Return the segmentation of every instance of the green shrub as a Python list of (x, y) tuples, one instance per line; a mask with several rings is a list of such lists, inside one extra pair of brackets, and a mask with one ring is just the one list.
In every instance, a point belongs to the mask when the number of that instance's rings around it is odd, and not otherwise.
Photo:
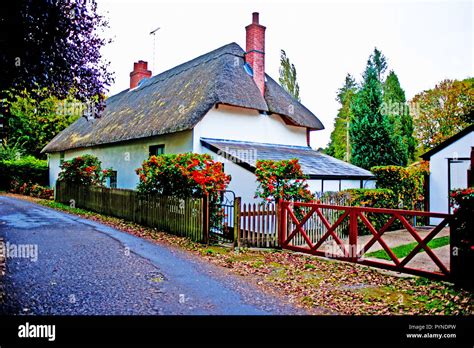
[(21, 183), (30, 182), (44, 186), (47, 186), (49, 182), (48, 169), (47, 161), (37, 159), (32, 156), (28, 156), (13, 160), (8, 160), (0, 161), (0, 189), (9, 189), (13, 180), (15, 180)]
[(12, 145), (9, 145), (5, 143), (1, 143), (0, 148), (0, 161), (11, 160), (16, 160), (20, 158), (24, 155), (24, 151), (19, 143), (18, 142)]
[(421, 165), (422, 166), (415, 167), (385, 166), (379, 166), (371, 168), (377, 180), (377, 188), (392, 190), (396, 198), (398, 208), (406, 209), (410, 210), (415, 209), (418, 205), (422, 203), (424, 199), (423, 194), (423, 189), (424, 177), (428, 172), (425, 166)]
[[(379, 208), (396, 209), (398, 204), (396, 196), (392, 190), (388, 189), (351, 189), (345, 190), (349, 195), (349, 202), (350, 206), (357, 206)], [(378, 230), (390, 219), (391, 215), (376, 213), (365, 213), (366, 217), (376, 230)], [(369, 230), (359, 219), (358, 226), (359, 234), (372, 234)], [(398, 223), (393, 223), (390, 229), (398, 229), (401, 225)]]
[(86, 154), (86, 155), (79, 156), (67, 161), (65, 161), (60, 165), (61, 171), (59, 174), (58, 180), (73, 184), (84, 185), (94, 185), (103, 186), (107, 177), (110, 176), (111, 170), (107, 169), (102, 170), (101, 165), (101, 161), (95, 156)]

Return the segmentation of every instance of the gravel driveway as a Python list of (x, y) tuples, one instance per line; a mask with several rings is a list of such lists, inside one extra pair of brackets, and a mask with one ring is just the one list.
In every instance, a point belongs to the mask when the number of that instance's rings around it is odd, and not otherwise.
[(237, 276), (228, 273), (223, 269), (206, 263), (197, 257), (174, 248), (150, 242), (98, 223), (10, 197), (0, 196), (0, 236), (6, 243), (7, 268), (4, 280), (6, 293), (4, 305), (0, 305), (0, 314), (75, 315), (178, 315), (182, 314), (197, 315), (225, 315), (307, 314), (278, 298), (264, 294), (250, 283)]

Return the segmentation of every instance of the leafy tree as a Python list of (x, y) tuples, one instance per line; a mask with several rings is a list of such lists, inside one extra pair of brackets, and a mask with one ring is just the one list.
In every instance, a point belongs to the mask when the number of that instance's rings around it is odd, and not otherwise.
[(377, 77), (380, 82), (382, 82), (382, 78), (384, 73), (386, 70), (388, 65), (386, 57), (376, 48), (374, 48), (374, 51), (370, 58), (372, 64), (376, 71)]
[(346, 161), (350, 161), (350, 142), (348, 134), (349, 126), (349, 121), (351, 117), (351, 104), (357, 91), (357, 85), (354, 78), (349, 74), (346, 75), (344, 86), (338, 90), (336, 99), (341, 105), (334, 123), (334, 129), (331, 135), (330, 142), (326, 151), (327, 154), (336, 158)]
[[(0, 99), (6, 98), (4, 90), (11, 89), (32, 91), (47, 88), (50, 95), (62, 99), (66, 98), (70, 95), (83, 102), (96, 101), (96, 111), (99, 112), (103, 108), (106, 89), (113, 80), (111, 73), (107, 71), (109, 63), (102, 60), (100, 50), (109, 40), (102, 37), (101, 32), (109, 25), (103, 16), (97, 14), (97, 5), (95, 0), (85, 1), (66, 0), (56, 1), (45, 1), (15, 0), (17, 1), (3, 1), (0, 10), (0, 32), (9, 34), (0, 39), (0, 63), (2, 67), (0, 78)], [(5, 110), (1, 113), (6, 114)]]
[(376, 67), (369, 58), (363, 77), (361, 89), (357, 94), (351, 107), (352, 115), (349, 132), (352, 146), (351, 153), (351, 163), (367, 169), (377, 165), (402, 164), (402, 159), (398, 150), (401, 145), (396, 143), (397, 139), (393, 138), (393, 129), (387, 117), (381, 113), (381, 108), (383, 99), (382, 94), (382, 87), (378, 79)]
[(415, 154), (416, 142), (413, 135), (414, 130), (412, 117), (410, 114), (408, 105), (406, 103), (405, 91), (401, 87), (398, 77), (392, 69), (388, 75), (383, 85), (383, 97), (384, 101), (383, 108), (383, 113), (388, 116), (394, 130), (394, 136), (398, 137), (397, 143), (401, 145), (400, 151), (405, 159), (402, 164), (406, 165), (408, 160), (415, 161)]
[(297, 75), (295, 66), (291, 63), (284, 50), (281, 50), (279, 75), (279, 82), (282, 87), (291, 95), (297, 100), (301, 101), (299, 94), (299, 85), (297, 81)]
[(55, 136), (66, 127), (79, 118), (83, 111), (85, 105), (70, 97), (64, 100), (59, 100), (57, 97), (49, 95), (49, 91), (45, 88), (29, 92), (25, 89), (18, 91), (7, 91), (7, 99), (6, 103), (9, 113), (8, 126), (9, 132), (8, 137), (3, 140), (9, 144), (17, 144), (16, 148), (21, 144), (22, 152), (41, 158), (40, 150)]
[(418, 150), (422, 153), (427, 151), (463, 129), (474, 122), (474, 78), (469, 78), (461, 81), (455, 80), (443, 80), (432, 89), (424, 91), (416, 95), (410, 102), (411, 107), (410, 110), (414, 120), (415, 136), (420, 146)]

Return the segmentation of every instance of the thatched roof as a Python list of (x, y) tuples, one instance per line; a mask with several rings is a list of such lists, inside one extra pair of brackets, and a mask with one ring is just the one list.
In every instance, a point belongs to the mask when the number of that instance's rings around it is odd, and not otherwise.
[(351, 164), (321, 153), (306, 146), (297, 146), (273, 144), (239, 141), (205, 138), (200, 139), (202, 145), (223, 157), (232, 161), (250, 171), (254, 172), (256, 168), (256, 164), (257, 160), (289, 160), (295, 158), (299, 160), (303, 173), (311, 179), (323, 179), (328, 180), (351, 179), (355, 180), (374, 179), (374, 175), (369, 171)]
[(125, 90), (107, 99), (105, 110), (100, 119), (88, 120), (84, 116), (57, 135), (42, 151), (47, 152), (55, 152), (64, 150), (125, 141), (192, 129), (214, 105), (219, 103), (248, 108), (279, 114), (289, 124), (322, 130), (324, 127), (317, 117), (292, 97), (272, 79), (267, 75), (265, 94), (263, 98), (252, 77), (244, 70), (244, 51), (234, 42), (171, 69), (142, 82), (138, 87), (132, 90)]

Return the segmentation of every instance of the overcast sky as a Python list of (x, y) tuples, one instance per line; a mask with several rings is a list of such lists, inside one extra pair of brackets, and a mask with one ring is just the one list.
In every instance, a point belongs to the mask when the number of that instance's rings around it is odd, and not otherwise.
[[(109, 96), (119, 92), (129, 87), (129, 74), (133, 67), (133, 62), (141, 59), (147, 61), (154, 75), (228, 43), (235, 42), (245, 49), (245, 26), (251, 23), (251, 12), (260, 12), (260, 23), (266, 27), (266, 72), (276, 80), (278, 75), (280, 49), (284, 49), (291, 61), (296, 66), (302, 102), (325, 124), (325, 130), (312, 132), (312, 147), (324, 147), (328, 142), (339, 105), (335, 100), (336, 91), (342, 84), (347, 73), (352, 73), (359, 81), (368, 57), (376, 46), (388, 58), (389, 68), (395, 70), (409, 99), (422, 90), (431, 88), (438, 82), (446, 78), (461, 79), (474, 75), (473, 50), (473, 1), (308, 1), (205, 1), (126, 1), (98, 0), (99, 10), (109, 18), (110, 28), (107, 35), (115, 41), (103, 49), (103, 57), (111, 62), (111, 69), (115, 74), (115, 84), (110, 88)], [(162, 28), (156, 34), (155, 62), (153, 62), (153, 39), (149, 32), (158, 27)]]

